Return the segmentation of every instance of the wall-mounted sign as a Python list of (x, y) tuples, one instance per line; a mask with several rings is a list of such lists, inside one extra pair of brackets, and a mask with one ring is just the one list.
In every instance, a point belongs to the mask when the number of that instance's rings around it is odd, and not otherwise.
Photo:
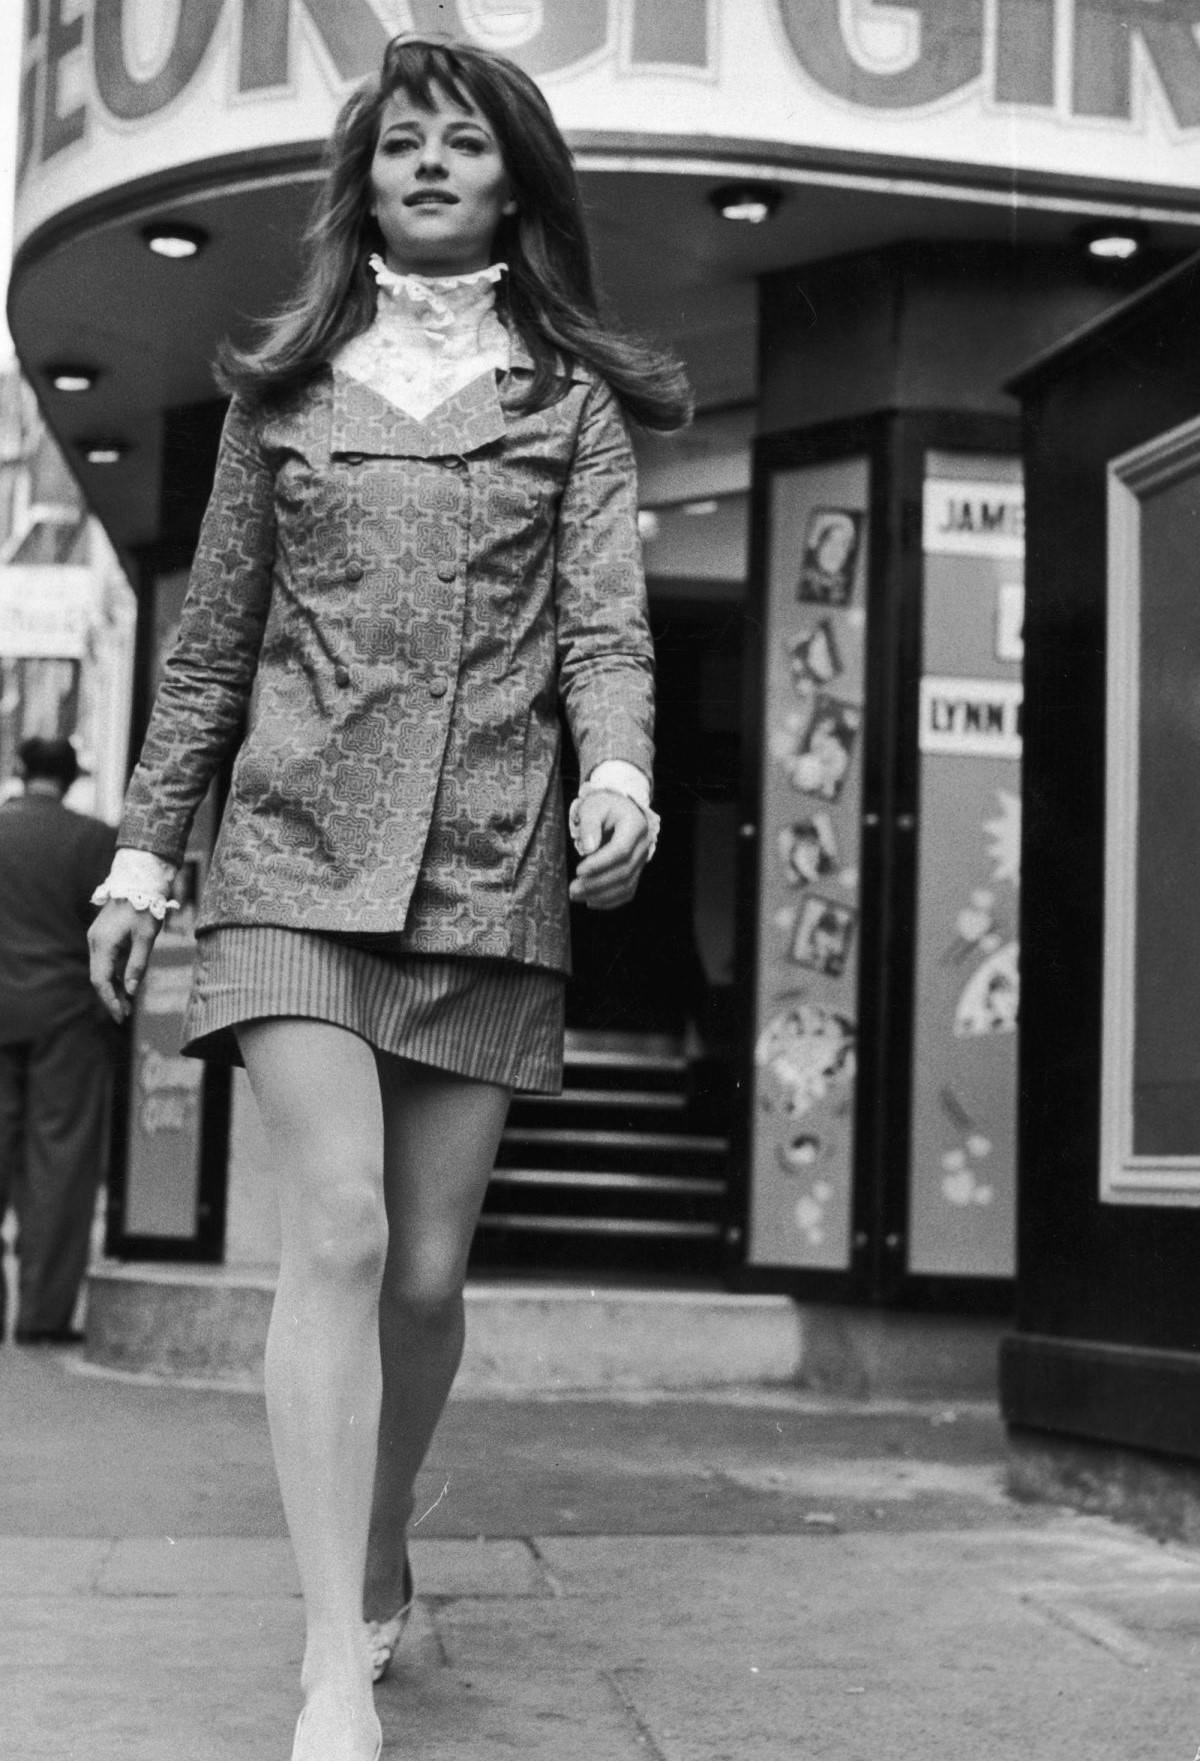
[(40, 657), (78, 658), (84, 655), (95, 614), (97, 587), (93, 571), (80, 567), (44, 565), (13, 565), (0, 568), (0, 657)]
[(1200, 182), (1200, 53), (1192, 7), (1139, 0), (927, 0), (902, 6), (857, 0), (495, 0), (75, 0), (25, 5), (17, 241), (57, 211), (121, 185), (185, 164), (322, 138), (350, 85), (377, 70), (387, 36), (406, 28), (445, 30), (513, 56), (544, 84), (562, 126), (589, 146), (688, 142), (710, 162), (724, 141), (742, 165), (756, 142), (770, 148), (772, 166), (819, 167), (822, 153), (852, 179), (854, 154), (878, 166), (903, 162), (927, 183), (959, 179), (962, 165), (989, 172), (1005, 196), (1075, 180), (1093, 194), (1105, 184), (1134, 187), (1144, 207), (1155, 190), (1184, 192), (1189, 207)]
[(926, 677), (921, 680), (919, 745), (922, 752), (952, 755), (1017, 758), (1021, 757), (1021, 726), (1022, 686), (1019, 681), (936, 677)]
[(1025, 593), (1023, 579), (1014, 581), (1006, 580), (998, 583), (996, 595), (996, 659), (1002, 663), (1021, 664), (1024, 658), (1024, 645), (1023, 638)]
[(1024, 497), (1022, 485), (1002, 483), (935, 478), (925, 480), (923, 500), (923, 550), (928, 553), (1022, 558), (1024, 553)]

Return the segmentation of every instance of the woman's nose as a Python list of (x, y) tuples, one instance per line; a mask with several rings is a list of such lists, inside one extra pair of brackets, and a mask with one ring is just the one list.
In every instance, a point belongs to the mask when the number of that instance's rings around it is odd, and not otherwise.
[(434, 139), (428, 139), (422, 145), (418, 162), (418, 172), (424, 174), (445, 174), (446, 168), (444, 151), (440, 142)]

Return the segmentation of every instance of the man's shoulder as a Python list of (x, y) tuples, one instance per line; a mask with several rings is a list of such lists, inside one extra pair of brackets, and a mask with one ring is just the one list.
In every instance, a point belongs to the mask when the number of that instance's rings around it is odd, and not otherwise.
[(67, 807), (64, 811), (74, 823), (72, 829), (76, 842), (90, 852), (101, 852), (110, 853), (115, 848), (116, 828), (99, 817)]
[(73, 819), (81, 822), (95, 833), (100, 834), (115, 836), (115, 827), (103, 819), (95, 815), (64, 804), (64, 810)]

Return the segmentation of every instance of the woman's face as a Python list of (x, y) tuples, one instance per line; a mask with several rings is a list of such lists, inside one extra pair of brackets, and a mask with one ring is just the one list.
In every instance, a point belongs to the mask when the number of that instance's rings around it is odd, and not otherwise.
[(384, 236), (387, 265), (396, 272), (436, 276), (466, 273), (486, 267), (491, 262), (493, 238), (502, 215), (516, 211), (506, 170), (492, 129), (481, 113), (472, 107), (464, 109), (447, 96), (436, 92), (434, 109), (419, 108), (400, 90), (385, 103), (370, 173), (371, 209)]

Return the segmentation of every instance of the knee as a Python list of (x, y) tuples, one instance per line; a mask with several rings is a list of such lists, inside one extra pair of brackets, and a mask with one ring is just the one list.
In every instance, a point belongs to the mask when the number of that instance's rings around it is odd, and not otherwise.
[(385, 1285), (383, 1301), (395, 1322), (403, 1326), (407, 1332), (436, 1336), (457, 1332), (463, 1322), (462, 1280), (451, 1277), (443, 1279), (416, 1278), (409, 1276)]
[(386, 1258), (388, 1233), (386, 1216), (380, 1185), (364, 1173), (349, 1178), (331, 1179), (327, 1188), (307, 1211), (292, 1234), (310, 1276), (325, 1282), (357, 1285), (380, 1282)]

